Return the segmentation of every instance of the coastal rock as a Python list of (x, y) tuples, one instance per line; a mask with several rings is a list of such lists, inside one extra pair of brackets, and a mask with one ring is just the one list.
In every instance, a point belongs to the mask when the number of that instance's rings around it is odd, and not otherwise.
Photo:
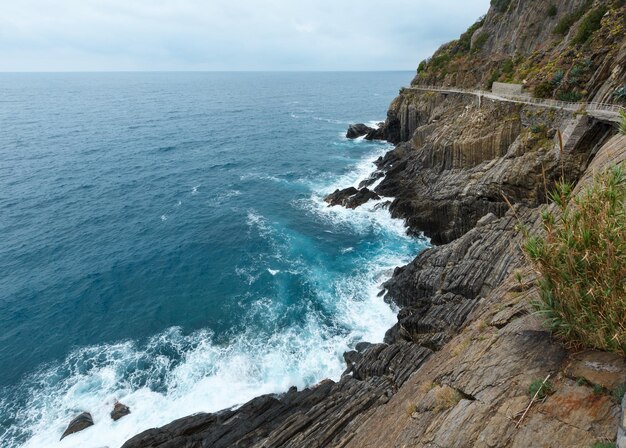
[(124, 444), (122, 448), (163, 448), (167, 447), (188, 448), (203, 446), (217, 448), (237, 446), (254, 447), (285, 447), (317, 448), (321, 446), (341, 446), (350, 440), (352, 432), (367, 421), (369, 415), (378, 407), (385, 404), (404, 383), (433, 353), (429, 350), (407, 342), (392, 347), (382, 344), (366, 347), (360, 362), (338, 382), (326, 380), (313, 387), (299, 392), (294, 389), (280, 396), (267, 395), (256, 398), (236, 409), (231, 409), (212, 414), (201, 413), (177, 420), (161, 428), (151, 429), (132, 438)]
[(354, 195), (350, 197), (345, 201), (343, 205), (347, 208), (353, 209), (358, 207), (366, 203), (370, 200), (377, 200), (381, 198), (375, 193), (367, 188), (362, 188)]
[(327, 196), (324, 200), (331, 206), (343, 205), (347, 199), (356, 194), (359, 190), (354, 187), (351, 187), (341, 190), (338, 189), (334, 192)]
[(331, 206), (341, 205), (342, 206), (353, 209), (362, 205), (372, 199), (381, 199), (378, 195), (367, 188), (362, 188), (358, 190), (354, 187), (350, 187), (343, 190), (337, 190), (325, 198), (325, 201)]
[(95, 424), (94, 423), (91, 414), (87, 412), (83, 412), (71, 421), (66, 429), (63, 433), (60, 440), (61, 440), (67, 436), (83, 430)]
[(130, 414), (131, 413), (129, 407), (125, 405), (122, 403), (116, 401), (114, 405), (114, 407), (110, 415), (113, 420), (116, 421), (125, 416)]
[(359, 189), (371, 186), (374, 183), (385, 176), (384, 172), (376, 170), (367, 178), (359, 183)]
[(346, 134), (346, 137), (350, 139), (355, 139), (366, 135), (374, 130), (374, 129), (362, 123), (350, 125)]

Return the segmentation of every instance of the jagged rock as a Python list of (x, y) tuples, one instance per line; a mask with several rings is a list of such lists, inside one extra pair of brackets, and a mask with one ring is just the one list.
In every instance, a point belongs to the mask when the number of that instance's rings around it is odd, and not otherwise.
[(125, 416), (130, 414), (131, 413), (129, 407), (125, 405), (122, 403), (116, 401), (114, 405), (114, 407), (110, 415), (113, 420), (116, 421)]
[(360, 191), (354, 187), (350, 187), (342, 190), (337, 189), (337, 190), (326, 197), (325, 200), (330, 206), (343, 205), (346, 200)]
[(369, 359), (354, 366), (354, 373), (344, 375), (338, 383), (328, 380), (300, 392), (292, 390), (280, 396), (267, 395), (256, 398), (236, 409), (225, 410), (214, 414), (198, 414), (177, 420), (163, 427), (146, 431), (124, 443), (123, 448), (163, 448), (167, 447), (188, 448), (203, 446), (215, 448), (238, 446), (276, 447), (283, 446), (309, 448), (324, 446), (338, 446), (348, 441), (355, 428), (367, 421), (367, 417), (378, 407), (385, 404), (401, 386), (432, 354), (429, 350), (407, 342), (395, 346), (375, 345), (366, 349), (362, 359)]
[(355, 139), (362, 136), (366, 135), (374, 130), (374, 129), (362, 123), (350, 125), (346, 134), (346, 137), (350, 139)]
[(91, 414), (87, 412), (83, 412), (71, 421), (66, 429), (63, 433), (60, 440), (71, 434), (81, 431), (95, 424), (94, 423)]
[(368, 178), (360, 182), (359, 187), (360, 188), (368, 187), (370, 186), (385, 175), (384, 172), (380, 171), (374, 171)]
[(363, 188), (354, 195), (350, 197), (345, 201), (343, 205), (347, 208), (353, 209), (358, 207), (364, 204), (370, 200), (377, 200), (381, 197), (367, 188)]
[(362, 205), (372, 199), (381, 199), (378, 195), (367, 188), (363, 188), (359, 190), (353, 187), (342, 190), (337, 190), (325, 198), (325, 201), (331, 206), (341, 205), (347, 208), (356, 208)]

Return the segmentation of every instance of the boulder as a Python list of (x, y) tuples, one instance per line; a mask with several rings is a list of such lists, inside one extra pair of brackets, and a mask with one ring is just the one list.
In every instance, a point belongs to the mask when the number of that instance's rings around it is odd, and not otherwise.
[(83, 412), (72, 420), (62, 435), (60, 440), (71, 434), (81, 431), (95, 424), (94, 423), (91, 414), (87, 412)]
[(355, 139), (366, 135), (374, 130), (374, 129), (362, 123), (350, 125), (346, 134), (346, 137), (350, 139)]
[(355, 187), (351, 187), (341, 190), (338, 189), (334, 192), (326, 197), (325, 200), (329, 205), (329, 206), (344, 205), (344, 202), (349, 198), (359, 192)]
[(131, 413), (129, 407), (125, 405), (122, 403), (116, 401), (116, 402), (112, 411), (110, 414), (111, 418), (115, 421), (116, 421), (125, 416)]

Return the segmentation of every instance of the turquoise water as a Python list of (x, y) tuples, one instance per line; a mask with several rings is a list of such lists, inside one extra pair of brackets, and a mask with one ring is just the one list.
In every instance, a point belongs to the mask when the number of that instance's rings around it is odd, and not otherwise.
[[(378, 297), (379, 286), (396, 266), (408, 262), (426, 243), (405, 235), (404, 225), (372, 202), (355, 211), (326, 207), (321, 198), (334, 189), (355, 184), (375, 168), (370, 162), (390, 148), (385, 144), (343, 138), (348, 123), (382, 120), (399, 86), (408, 84), (413, 73), (276, 73), (0, 74), (0, 366), (0, 446), (116, 446), (140, 431), (197, 411), (213, 411), (241, 403), (259, 394), (284, 391), (294, 384), (301, 388), (327, 377), (338, 378), (344, 367), (341, 353), (361, 340), (378, 341), (395, 321), (394, 311)], [(91, 411), (96, 424), (89, 430), (57, 442), (69, 419), (82, 410)], [(114, 423), (107, 416), (116, 398), (131, 406), (132, 414)]]

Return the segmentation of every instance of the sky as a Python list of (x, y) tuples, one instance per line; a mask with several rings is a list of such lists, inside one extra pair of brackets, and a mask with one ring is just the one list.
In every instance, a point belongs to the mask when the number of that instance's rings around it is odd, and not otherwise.
[(489, 0), (190, 0), (0, 0), (0, 71), (123, 71), (192, 70), (204, 71), (241, 70), (415, 70), (419, 61), (431, 55), (441, 44), (457, 37), (488, 10)]

